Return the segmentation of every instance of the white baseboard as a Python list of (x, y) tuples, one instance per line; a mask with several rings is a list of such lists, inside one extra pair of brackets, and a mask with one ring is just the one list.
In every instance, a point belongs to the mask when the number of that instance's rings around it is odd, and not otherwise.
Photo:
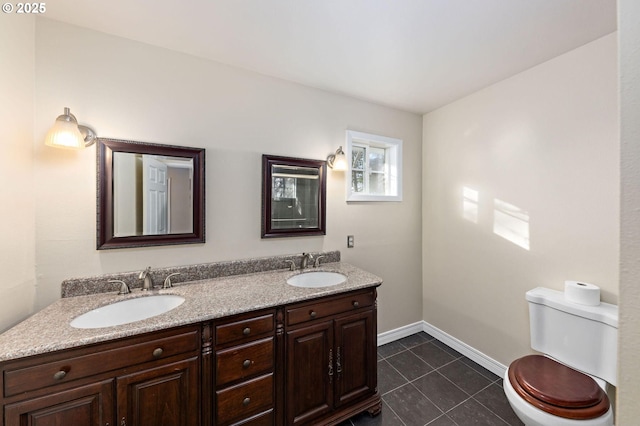
[(423, 331), (490, 371), (500, 377), (504, 376), (507, 367), (483, 353), (454, 337), (432, 325), (424, 321), (416, 322), (393, 330), (378, 334), (378, 346), (395, 341), (413, 334)]
[(377, 345), (380, 346), (403, 338), (420, 332), (425, 330), (423, 325), (424, 321), (420, 321), (412, 324), (406, 325), (402, 327), (382, 333), (378, 334), (377, 339)]

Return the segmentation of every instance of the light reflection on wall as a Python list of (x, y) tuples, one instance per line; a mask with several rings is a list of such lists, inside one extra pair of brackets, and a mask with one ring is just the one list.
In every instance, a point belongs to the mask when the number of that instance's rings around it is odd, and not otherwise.
[(527, 250), (530, 250), (529, 225), (529, 213), (516, 206), (498, 199), (494, 199), (494, 217), (493, 232), (511, 242)]
[[(530, 251), (529, 216), (528, 212), (514, 205), (496, 198), (493, 201), (493, 233), (522, 248)], [(475, 224), (479, 224), (479, 211), (481, 201), (479, 191), (464, 186), (462, 192), (462, 214), (463, 218)]]
[(479, 207), (478, 204), (478, 191), (472, 189), (467, 187), (463, 187), (463, 216), (465, 219), (477, 224), (478, 222)]

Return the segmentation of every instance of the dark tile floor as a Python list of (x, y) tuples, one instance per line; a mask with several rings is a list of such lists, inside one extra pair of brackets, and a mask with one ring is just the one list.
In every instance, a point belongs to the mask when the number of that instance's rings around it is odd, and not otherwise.
[(524, 425), (513, 412), (503, 392), (501, 378), (425, 333), (421, 332), (379, 347), (378, 352), (378, 386), (383, 402), (382, 413), (376, 417), (370, 417), (366, 412), (343, 422), (340, 426), (379, 425), (388, 426), (450, 426), (485, 425), (489, 426)]

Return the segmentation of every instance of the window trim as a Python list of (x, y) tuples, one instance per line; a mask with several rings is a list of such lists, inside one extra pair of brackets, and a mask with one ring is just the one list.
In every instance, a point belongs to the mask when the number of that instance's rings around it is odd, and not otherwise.
[[(347, 159), (346, 184), (346, 201), (381, 201), (385, 202), (402, 201), (402, 140), (394, 138), (349, 130), (346, 130), (346, 155)], [(383, 195), (353, 192), (351, 184), (352, 174), (352, 149), (354, 145), (359, 145), (363, 143), (370, 146), (384, 147), (389, 152), (390, 158), (387, 167), (395, 168), (396, 174), (391, 170), (388, 172), (389, 182), (388, 194)]]

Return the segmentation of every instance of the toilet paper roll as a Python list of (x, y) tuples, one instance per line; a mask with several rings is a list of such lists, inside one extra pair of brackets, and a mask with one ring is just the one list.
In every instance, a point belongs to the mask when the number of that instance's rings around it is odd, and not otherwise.
[(565, 281), (565, 287), (564, 296), (567, 301), (574, 303), (591, 306), (596, 306), (600, 304), (600, 288), (593, 284), (575, 281)]

